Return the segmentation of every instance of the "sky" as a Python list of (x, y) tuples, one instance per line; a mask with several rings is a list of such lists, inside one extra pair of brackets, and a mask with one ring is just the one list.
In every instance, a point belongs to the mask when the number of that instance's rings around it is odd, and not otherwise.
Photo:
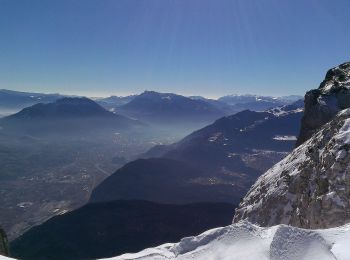
[(350, 0), (29, 0), (0, 0), (0, 88), (15, 90), (95, 96), (122, 95), (137, 93), (147, 90), (213, 97), (237, 93), (249, 93), (278, 96), (293, 94), (303, 95), (306, 91), (318, 87), (328, 69), (348, 60), (350, 53), (350, 18)]

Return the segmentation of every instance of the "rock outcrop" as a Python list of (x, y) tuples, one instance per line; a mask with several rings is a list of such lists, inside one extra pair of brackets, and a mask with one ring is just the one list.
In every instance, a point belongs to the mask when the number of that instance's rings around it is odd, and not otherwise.
[(329, 70), (326, 75), (325, 80), (320, 85), (318, 89), (312, 90), (306, 93), (305, 98), (305, 113), (302, 122), (302, 128), (297, 143), (297, 147), (306, 141), (326, 123), (330, 121), (339, 111), (350, 107), (350, 62), (347, 62)]
[(9, 255), (9, 251), (8, 242), (6, 234), (0, 226), (0, 255), (8, 256)]
[(305, 115), (303, 119), (301, 132), (298, 140), (299, 146), (288, 156), (260, 177), (250, 190), (239, 206), (234, 217), (234, 222), (245, 220), (264, 226), (271, 226), (279, 224), (285, 224), (305, 228), (325, 228), (338, 226), (350, 222), (350, 80), (350, 63), (345, 63), (329, 71), (319, 89), (308, 92), (305, 99)]
[(328, 123), (317, 133), (313, 137), (297, 148), (287, 157), (268, 171), (257, 180), (241, 203), (235, 214), (234, 223), (244, 219), (262, 226), (271, 226), (279, 224), (285, 224), (305, 228), (326, 228), (339, 226), (350, 222), (350, 108), (340, 112), (332, 121)]

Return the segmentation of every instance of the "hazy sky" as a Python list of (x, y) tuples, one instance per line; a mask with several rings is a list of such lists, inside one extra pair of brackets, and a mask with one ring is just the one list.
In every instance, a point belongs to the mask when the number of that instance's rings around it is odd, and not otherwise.
[(135, 93), (147, 90), (213, 96), (235, 93), (252, 93), (273, 95), (302, 94), (309, 89), (318, 87), (328, 68), (349, 60), (350, 48), (350, 0), (344, 0), (74, 0), (0, 0), (0, 87), (15, 90), (80, 94), (94, 96)]

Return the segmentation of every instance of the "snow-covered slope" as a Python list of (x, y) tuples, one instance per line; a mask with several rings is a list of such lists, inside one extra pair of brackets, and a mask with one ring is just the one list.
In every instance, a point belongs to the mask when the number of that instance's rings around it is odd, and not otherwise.
[(350, 252), (349, 248), (350, 240), (350, 224), (336, 228), (321, 230), (308, 230), (282, 225), (266, 228), (259, 227), (248, 222), (241, 222), (226, 227), (210, 230), (198, 236), (185, 238), (178, 243), (172, 244), (167, 244), (154, 248), (147, 249), (138, 253), (132, 254), (127, 254), (110, 259), (117, 260), (128, 260), (132, 259), (145, 260), (153, 260), (174, 259), (185, 260), (189, 259), (194, 260), (206, 260), (210, 259), (227, 260), (243, 259), (256, 260), (262, 260), (266, 259), (277, 260), (300, 260), (304, 259), (313, 260), (323, 260), (332, 259), (345, 260), (350, 259)]
[(350, 189), (350, 108), (337, 113), (339, 114), (306, 142), (294, 150), (291, 154), (260, 177), (247, 194), (236, 211), (234, 223), (244, 219), (262, 226), (272, 226), (278, 224), (285, 224), (305, 228), (327, 228), (342, 225), (350, 222), (350, 203), (349, 199)]
[(0, 255), (0, 260), (9, 260), (14, 258), (10, 258)]

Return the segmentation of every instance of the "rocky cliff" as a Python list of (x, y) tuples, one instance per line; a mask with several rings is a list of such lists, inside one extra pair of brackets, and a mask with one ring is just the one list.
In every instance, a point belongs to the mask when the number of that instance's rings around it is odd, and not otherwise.
[(5, 233), (0, 226), (0, 255), (8, 256), (9, 254), (8, 242), (7, 237)]
[(270, 226), (278, 224), (286, 224), (304, 228), (325, 228), (338, 226), (350, 222), (350, 109), (346, 108), (350, 106), (350, 62), (330, 70), (327, 74), (326, 79), (321, 85), (319, 89), (311, 91), (306, 94), (305, 109), (305, 115), (303, 119), (301, 133), (299, 137), (299, 145), (291, 154), (260, 177), (247, 194), (236, 211), (234, 223), (244, 219), (262, 226)]
[(296, 145), (300, 145), (310, 138), (310, 137), (326, 123), (330, 121), (340, 110), (350, 107), (350, 62), (341, 64), (337, 67), (333, 68), (328, 71), (324, 80), (320, 85), (318, 89), (312, 90), (306, 93), (305, 98), (305, 113), (302, 122), (302, 128)]

